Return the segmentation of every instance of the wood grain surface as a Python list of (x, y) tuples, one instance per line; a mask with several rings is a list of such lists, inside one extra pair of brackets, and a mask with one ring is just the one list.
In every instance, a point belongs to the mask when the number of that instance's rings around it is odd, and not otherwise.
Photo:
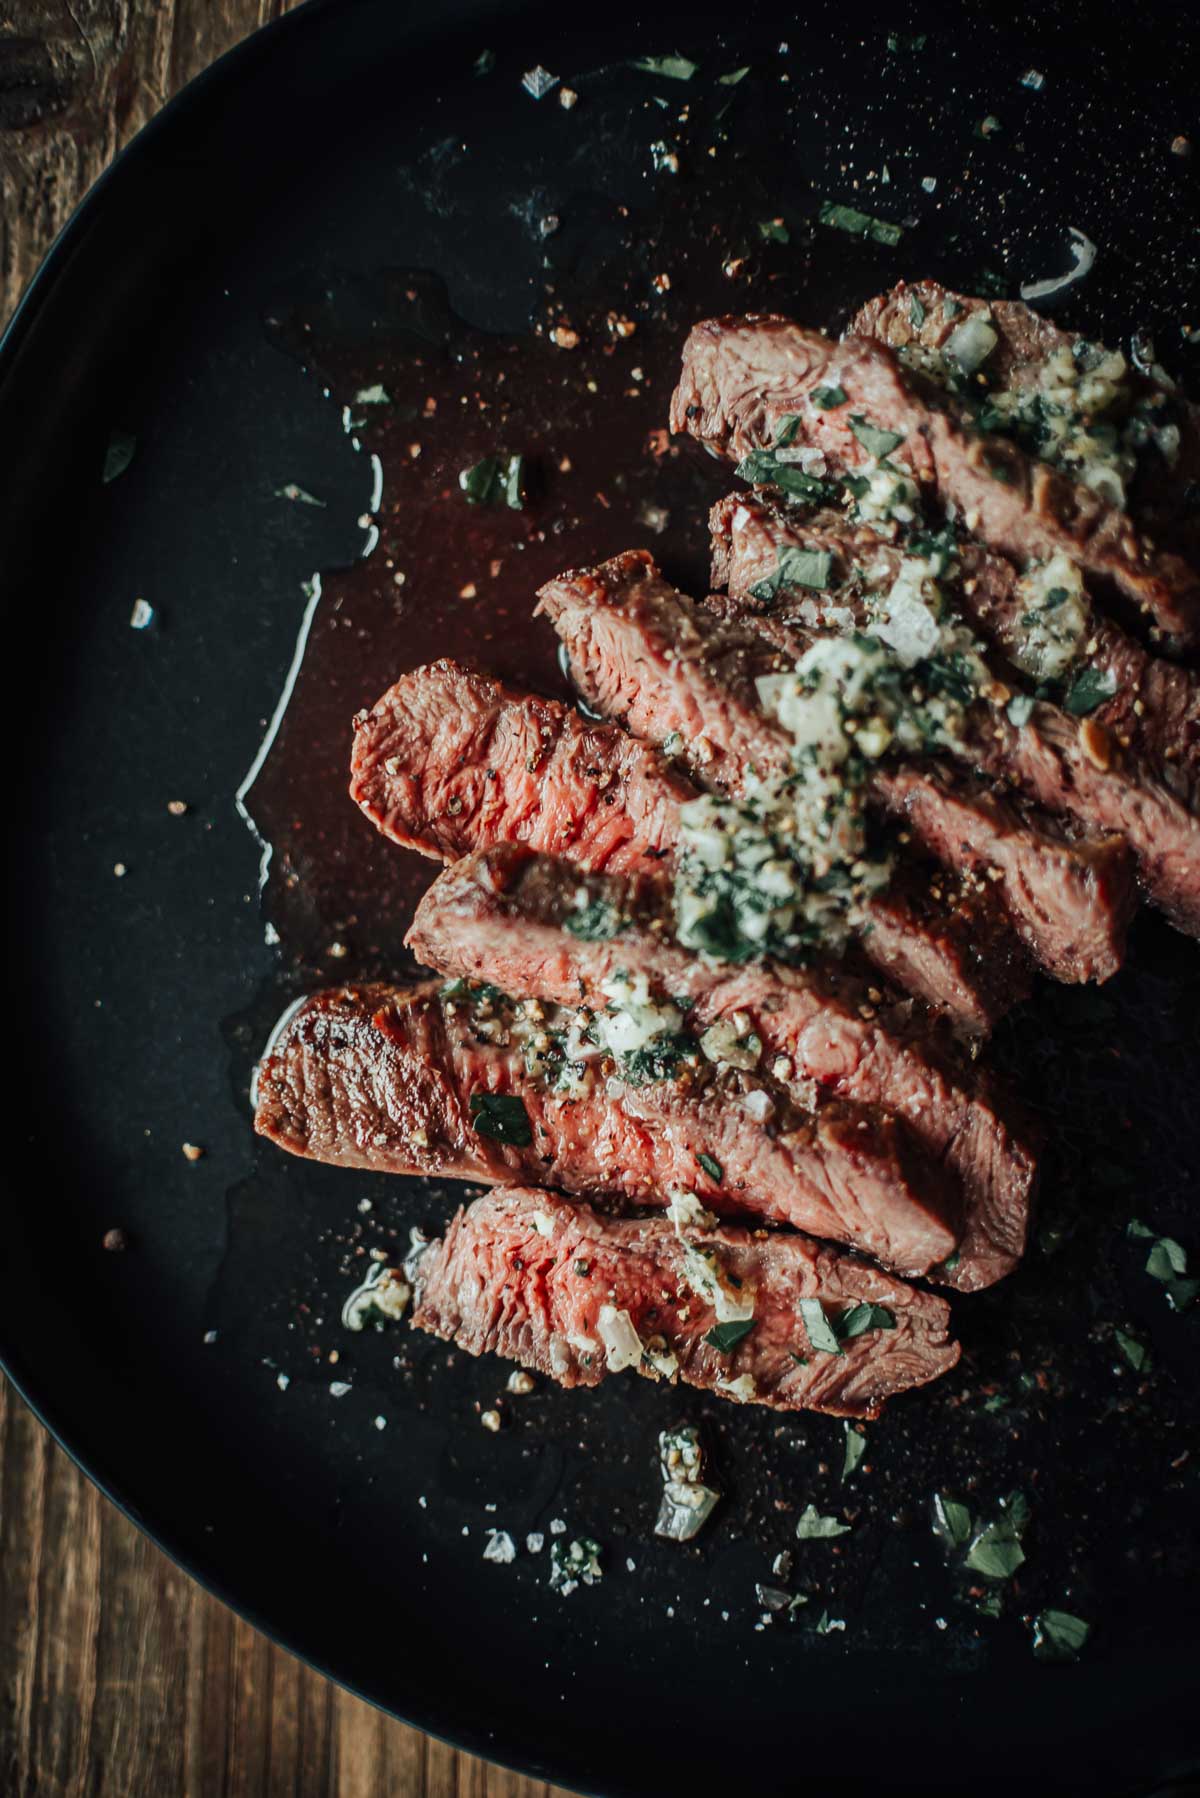
[[(552, 1788), (499, 1770), (389, 1719), (296, 1661), (199, 1589), (93, 1488), (0, 1379), (0, 1798), (344, 1798), (550, 1798)], [(288, 0), (0, 0), (0, 323), (6, 320), (56, 232), (118, 149), (189, 79), (248, 32), (288, 9)]]

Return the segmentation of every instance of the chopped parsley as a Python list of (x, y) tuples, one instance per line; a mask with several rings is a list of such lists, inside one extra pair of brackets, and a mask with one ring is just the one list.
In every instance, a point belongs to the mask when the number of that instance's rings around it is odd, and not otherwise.
[(133, 459), (137, 445), (136, 436), (124, 431), (116, 430), (112, 433), (106, 448), (102, 469), (102, 482), (107, 484), (118, 478), (127, 470)]
[(867, 1443), (865, 1436), (853, 1426), (847, 1418), (844, 1422), (845, 1444), (845, 1452), (841, 1478), (843, 1482), (855, 1472), (866, 1451)]
[(758, 230), (763, 240), (788, 244), (790, 240), (790, 233), (785, 222), (781, 217), (769, 220), (759, 220), (758, 225)]
[(926, 316), (925, 308), (917, 295), (914, 293), (909, 296), (909, 317), (913, 329), (919, 331), (925, 322)]
[(800, 1314), (811, 1347), (815, 1350), (838, 1355), (843, 1353), (836, 1334), (819, 1300), (811, 1297), (799, 1301)]
[(818, 218), (821, 223), (857, 236), (864, 237), (875, 242), (891, 246), (898, 244), (902, 236), (902, 227), (864, 213), (854, 208), (824, 200), (819, 209)]
[(1114, 1338), (1121, 1353), (1132, 1370), (1136, 1373), (1148, 1372), (1151, 1362), (1150, 1351), (1145, 1343), (1133, 1334), (1118, 1327), (1114, 1327)]
[(1075, 1661), (1090, 1635), (1090, 1626), (1085, 1620), (1066, 1612), (1054, 1609), (1047, 1609), (1038, 1614), (1033, 1623), (1033, 1654), (1036, 1659), (1050, 1663), (1062, 1663)]
[(473, 65), (474, 73), (478, 76), (483, 76), (491, 72), (495, 65), (495, 52), (489, 48), (485, 48), (476, 59)]
[[(789, 495), (821, 504), (831, 502), (837, 493), (834, 484), (809, 475), (798, 465), (781, 461), (773, 450), (754, 450), (736, 468), (737, 477), (754, 485), (773, 485)], [(777, 442), (777, 447), (783, 445), (785, 440), (781, 437)]]
[(830, 1539), (850, 1532), (851, 1526), (834, 1517), (819, 1514), (814, 1506), (810, 1503), (797, 1521), (795, 1533), (798, 1539), (805, 1540)]
[(928, 33), (914, 34), (890, 33), (887, 39), (887, 50), (892, 53), (918, 53), (924, 50), (928, 40)]
[(699, 65), (677, 52), (673, 54), (661, 56), (651, 56), (634, 59), (631, 66), (641, 71), (679, 81), (688, 81), (696, 74)]
[(508, 455), (499, 454), (486, 457), (472, 467), (459, 471), (459, 487), (471, 504), (503, 505), (511, 509), (523, 509), (525, 502), (525, 458), (521, 455)]
[(709, 1177), (719, 1184), (723, 1181), (723, 1169), (720, 1163), (713, 1157), (704, 1152), (699, 1152), (696, 1157), (700, 1166)]
[(861, 1302), (837, 1318), (835, 1327), (840, 1340), (849, 1340), (870, 1331), (895, 1329), (896, 1325), (895, 1315), (880, 1304)]
[(704, 1339), (723, 1354), (728, 1354), (755, 1328), (756, 1320), (752, 1318), (734, 1320), (714, 1325), (705, 1335)]
[(835, 1319), (828, 1317), (819, 1300), (811, 1298), (799, 1300), (800, 1312), (812, 1349), (841, 1356), (845, 1352), (841, 1343), (873, 1330), (896, 1328), (895, 1314), (881, 1306), (865, 1302), (855, 1305)]
[(645, 1084), (676, 1077), (682, 1060), (696, 1053), (695, 1039), (684, 1032), (662, 1032), (644, 1047), (619, 1054), (619, 1062), (622, 1076), (632, 1084)]
[(885, 430), (872, 424), (861, 415), (852, 415), (850, 423), (851, 432), (863, 447), (874, 457), (881, 459), (886, 457), (904, 441), (904, 434)]
[(533, 1139), (532, 1129), (524, 1103), (520, 1098), (513, 1095), (476, 1091), (470, 1095), (469, 1106), (470, 1116), (476, 1133), (513, 1146), (529, 1147)]
[(1110, 671), (1096, 669), (1086, 665), (1076, 677), (1065, 694), (1063, 702), (1065, 708), (1072, 716), (1087, 717), (1116, 693), (1116, 679)]
[(750, 64), (722, 75), (717, 78), (720, 85), (733, 86), (739, 84), (750, 71)]
[(601, 896), (597, 896), (569, 913), (563, 920), (563, 926), (568, 933), (583, 941), (606, 941), (617, 937), (627, 926), (628, 920), (615, 903)]
[(1146, 1225), (1135, 1219), (1130, 1221), (1126, 1231), (1127, 1237), (1151, 1240), (1151, 1246), (1145, 1265), (1145, 1272), (1164, 1286), (1168, 1300), (1173, 1310), (1180, 1313), (1189, 1306), (1200, 1292), (1200, 1278), (1188, 1277), (1188, 1254), (1186, 1249), (1173, 1238), (1156, 1236)]
[(817, 387), (810, 396), (813, 405), (820, 410), (831, 410), (839, 407), (846, 403), (847, 395), (844, 389), (839, 385)]
[(951, 1550), (965, 1546), (971, 1535), (971, 1519), (968, 1507), (939, 1493), (933, 1496), (933, 1531)]
[(796, 546), (786, 546), (779, 551), (776, 569), (773, 574), (756, 583), (750, 591), (753, 598), (763, 601), (773, 600), (782, 589), (801, 587), (816, 591), (827, 590), (831, 584), (833, 557), (831, 552), (802, 549)]

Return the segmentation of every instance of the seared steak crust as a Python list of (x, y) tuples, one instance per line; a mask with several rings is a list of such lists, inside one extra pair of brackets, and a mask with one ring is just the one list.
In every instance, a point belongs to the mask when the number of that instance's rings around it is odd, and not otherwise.
[[(612, 723), (589, 724), (568, 706), (512, 690), (453, 662), (441, 662), (402, 678), (358, 724), (351, 791), (376, 826), (395, 841), (444, 860), (496, 842), (515, 841), (570, 858), (582, 867), (617, 870), (657, 869), (666, 877), (679, 832), (678, 809), (697, 792), (657, 751)], [(937, 900), (914, 878), (911, 893), (902, 880), (878, 902), (874, 927), (861, 953), (878, 964), (879, 972), (952, 1019), (963, 1035), (984, 1036), (1003, 1013), (1029, 991), (1029, 976), (992, 892), (950, 884)]]
[[(1084, 720), (1039, 700), (1021, 727), (996, 708), (978, 708), (969, 715), (971, 760), (994, 781), (1013, 787), (1047, 811), (1070, 817), (1091, 834), (1069, 842), (1082, 879), (1100, 882), (1095, 898), (1112, 915), (1110, 942), (1119, 947), (1132, 907), (1132, 894), (1114, 846), (1125, 841), (1133, 852), (1146, 893), (1181, 930), (1200, 935), (1200, 822), (1195, 805), (1200, 754), (1200, 690), (1191, 672), (1148, 654), (1114, 624), (1096, 619), (1088, 665), (1117, 682), (1115, 696)], [(835, 587), (819, 596), (780, 591), (769, 603), (755, 596), (755, 589), (778, 569), (780, 553), (794, 547), (825, 550), (835, 557), (835, 576), (842, 581), (857, 562), (899, 562), (902, 551), (867, 529), (825, 512), (806, 519), (777, 512), (756, 496), (728, 496), (710, 515), (714, 572), (730, 590), (709, 600), (723, 619), (751, 623), (784, 652), (799, 654), (813, 622), (835, 604), (848, 603)], [(1008, 563), (963, 543), (961, 578), (954, 599), (980, 632), (1008, 646), (1015, 640), (1021, 609)], [(1054, 909), (1069, 945), (1072, 917), (1085, 917), (1068, 878), (1055, 899), (1053, 879), (1040, 892)], [(1051, 877), (1055, 848), (1042, 823)], [(1101, 978), (1102, 946), (1093, 977)]]
[(404, 675), (356, 722), (350, 794), (383, 835), (437, 859), (450, 859), (484, 843), (516, 839), (551, 853), (570, 854), (592, 866), (629, 870), (656, 862), (675, 841), (678, 805), (695, 794), (658, 753), (610, 726), (589, 724), (573, 709), (555, 701), (513, 691), (486, 674), (446, 659)]
[[(515, 989), (554, 1003), (603, 1003), (603, 983), (619, 970), (646, 976), (653, 991), (691, 1000), (689, 1020), (697, 1031), (736, 1019), (736, 1033), (754, 1032), (763, 1044), (762, 1065), (790, 1084), (814, 1082), (830, 1094), (881, 1108), (903, 1120), (927, 1160), (947, 1170), (964, 1195), (964, 1238), (948, 1281), (967, 1291), (989, 1284), (1011, 1270), (1023, 1247), (1035, 1171), (1033, 1152), (1000, 1112), (982, 1070), (937, 1047), (903, 1004), (886, 1004), (876, 990), (837, 967), (802, 969), (761, 964), (731, 968), (695, 957), (675, 942), (661, 887), (654, 881), (590, 875), (512, 845), (468, 857), (440, 875), (417, 911), (408, 942), (420, 959), (447, 974), (500, 979)], [(612, 919), (613, 936), (572, 935), (571, 926), (585, 911)]]
[[(551, 1193), (510, 1187), (494, 1190), (460, 1211), (416, 1263), (414, 1324), (476, 1355), (496, 1353), (569, 1387), (596, 1385), (608, 1375), (610, 1314), (621, 1312), (660, 1365), (686, 1384), (781, 1410), (809, 1409), (839, 1416), (875, 1417), (887, 1397), (940, 1376), (957, 1363), (959, 1346), (948, 1338), (948, 1305), (802, 1235), (727, 1228), (680, 1237), (662, 1218), (612, 1220)], [(754, 1298), (753, 1328), (725, 1353), (705, 1339), (717, 1320), (712, 1304), (687, 1279), (688, 1256), (699, 1247), (711, 1254), (726, 1280)], [(857, 1304), (875, 1304), (885, 1308), (895, 1325), (853, 1337), (838, 1356), (813, 1347), (804, 1325), (799, 1302), (816, 1300), (835, 1319)], [(660, 1378), (651, 1360), (643, 1356), (636, 1371)]]
[[(838, 1100), (806, 1112), (778, 1084), (703, 1064), (681, 1076), (643, 1081), (596, 1075), (580, 1098), (529, 1072), (521, 1046), (486, 1040), (470, 1004), (428, 985), (409, 989), (378, 986), (338, 988), (310, 997), (282, 1025), (257, 1071), (255, 1128), (291, 1152), (334, 1164), (483, 1181), (545, 1184), (587, 1196), (614, 1194), (641, 1205), (664, 1206), (674, 1191), (695, 1191), (710, 1210), (749, 1212), (862, 1248), (906, 1272), (922, 1273), (954, 1251), (958, 1236), (952, 1191), (924, 1180), (906, 1135), (893, 1119)], [(497, 1100), (506, 1122), (501, 1136), (490, 1133)]]
[[(634, 550), (592, 569), (562, 575), (541, 590), (539, 610), (547, 612), (568, 650), (575, 678), (592, 708), (624, 722), (637, 735), (660, 746), (673, 736), (698, 782), (739, 796), (749, 777), (783, 775), (791, 768), (791, 739), (759, 706), (754, 679), (788, 664), (808, 645), (798, 631), (785, 644), (786, 658), (763, 637), (695, 605), (664, 581), (648, 553)], [(881, 767), (870, 786), (876, 809), (902, 820), (932, 857), (959, 873), (966, 868), (992, 878), (1014, 928), (1041, 966), (1060, 980), (1106, 979), (1119, 968), (1135, 897), (1130, 856), (1119, 837), (1077, 846), (1051, 821), (1028, 815), (934, 761), (899, 773)], [(984, 734), (991, 755), (991, 708), (980, 706)], [(886, 928), (904, 888), (880, 908)]]
[[(672, 398), (671, 427), (734, 459), (774, 446), (786, 423), (796, 420), (791, 444), (820, 450), (833, 472), (853, 472), (872, 459), (852, 428), (857, 420), (901, 435), (903, 441), (889, 452), (888, 461), (905, 466), (922, 488), (964, 517), (977, 537), (1018, 560), (1064, 552), (1091, 575), (1111, 582), (1176, 645), (1192, 644), (1200, 633), (1200, 579), (1180, 556), (1157, 549), (1137, 531), (1128, 516), (1087, 488), (1000, 437), (980, 435), (954, 398), (901, 366), (889, 348), (867, 337), (851, 335), (838, 344), (779, 317), (751, 315), (705, 320), (693, 328), (685, 345), (680, 381)], [(822, 411), (807, 402), (817, 386), (841, 389), (847, 398), (839, 407)]]

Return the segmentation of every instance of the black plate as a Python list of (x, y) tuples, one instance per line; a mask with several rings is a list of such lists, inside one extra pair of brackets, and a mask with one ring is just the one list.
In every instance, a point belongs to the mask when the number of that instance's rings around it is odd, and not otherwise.
[[(240, 48), (166, 110), (91, 196), (49, 258), (0, 355), (0, 559), (7, 595), (10, 763), (18, 775), (9, 888), (10, 1154), (0, 1291), (6, 1368), (85, 1469), (195, 1575), (288, 1645), (366, 1696), (467, 1747), (588, 1791), (921, 1787), (1131, 1791), (1196, 1771), (1196, 1316), (1174, 1317), (1123, 1227), (1133, 1214), (1199, 1248), (1194, 1207), (1200, 956), (1151, 920), (1138, 925), (1129, 969), (1103, 994), (1045, 990), (1001, 1035), (998, 1050), (1048, 1124), (1047, 1189), (1035, 1249), (1006, 1288), (955, 1308), (968, 1356), (956, 1376), (893, 1407), (844, 1487), (840, 1425), (769, 1417), (625, 1380), (596, 1393), (509, 1400), (499, 1437), (478, 1427), (505, 1374), (402, 1332), (351, 1338), (336, 1323), (360, 1251), (445, 1215), (450, 1194), (291, 1163), (251, 1137), (245, 1096), (253, 1057), (276, 1010), (298, 989), (390, 960), (404, 904), (387, 909), (378, 848), (324, 797), (342, 777), (347, 718), (433, 635), (550, 677), (546, 640), (524, 621), (535, 577), (558, 558), (553, 522), (574, 499), (597, 552), (621, 546), (647, 501), (672, 496), (667, 567), (695, 579), (703, 544), (694, 505), (720, 488), (701, 460), (646, 457), (686, 321), (706, 309), (771, 304), (835, 326), (849, 304), (903, 273), (1014, 283), (1067, 266), (1066, 227), (1087, 231), (1101, 253), (1062, 316), (1115, 337), (1149, 325), (1169, 366), (1186, 375), (1197, 296), (1194, 168), (1170, 143), (1195, 125), (1191, 26), (1168, 6), (1115, 24), (1080, 6), (896, 16), (896, 9), (745, 5), (715, 28), (685, 8), (563, 10), (363, 1), (307, 8)], [(274, 812), (277, 949), (264, 942), (256, 845), (233, 805), (288, 672), (310, 573), (360, 558), (373, 476), (320, 387), (283, 346), (314, 319), (333, 387), (375, 354), (421, 411), (407, 289), (419, 291), (444, 392), (463, 344), (541, 372), (526, 410), (547, 478), (505, 628), (455, 599), (463, 572), (530, 522), (467, 520), (460, 498), (386, 523), (374, 556), (326, 583), (313, 626), (326, 657), (339, 611), (386, 591), (389, 529), (423, 558), (424, 582), (358, 655), (323, 719), (321, 662), (248, 803)], [(997, 1619), (979, 1616), (928, 1527), (935, 1489), (985, 1510), (1015, 1487), (1030, 1498), (1028, 1558)], [(621, 371), (559, 423), (613, 503), (554, 488), (548, 363), (527, 334), (548, 280), (591, 333), (579, 354)], [(654, 1541), (656, 1431), (683, 1415), (708, 1429), (727, 1501), (699, 1545)], [(482, 1561), (488, 1528), (545, 1532), (555, 1517), (604, 1544), (605, 1580), (564, 1600), (546, 1588), (548, 1548), (502, 1567)], [(763, 1627), (754, 1593), (808, 1501), (853, 1521), (840, 1542), (797, 1545), (792, 1585), (810, 1604)], [(1046, 1604), (1081, 1613), (1095, 1626), (1078, 1667), (1035, 1664), (1028, 1620)], [(811, 222), (825, 195), (909, 225), (897, 249), (852, 242)], [(609, 290), (640, 334), (602, 361), (595, 312)], [(629, 57), (680, 48), (703, 66), (687, 84), (630, 70)], [(523, 93), (520, 74), (540, 63), (573, 83), (577, 109)], [(378, 280), (386, 269), (433, 270), (482, 339), (447, 321), (433, 284)], [(384, 490), (420, 508), (426, 491), (393, 447)], [(1117, 1351), (1114, 1325), (1151, 1341), (1154, 1367), (1139, 1378)], [(138, 440), (128, 470), (102, 484), (105, 447), (121, 431)], [(653, 141), (679, 144), (680, 174), (653, 167)], [(275, 497), (290, 482), (325, 500), (324, 509)], [(791, 241), (765, 242), (758, 225), (779, 216)], [(128, 625), (139, 596), (156, 614), (145, 632)], [(112, 1226), (130, 1235), (124, 1255), (100, 1248)], [(351, 900), (317, 877), (342, 866)]]

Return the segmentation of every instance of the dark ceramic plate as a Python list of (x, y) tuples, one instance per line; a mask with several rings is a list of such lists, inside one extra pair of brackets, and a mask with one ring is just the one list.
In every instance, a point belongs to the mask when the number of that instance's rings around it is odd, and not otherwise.
[[(624, 1379), (594, 1394), (505, 1396), (504, 1371), (402, 1331), (351, 1337), (337, 1319), (367, 1252), (447, 1215), (450, 1192), (292, 1163), (251, 1136), (246, 1095), (254, 1056), (281, 1005), (321, 981), (392, 967), (422, 868), (377, 842), (343, 797), (349, 717), (406, 666), (437, 651), (481, 653), (503, 672), (556, 682), (548, 635), (528, 619), (534, 584), (557, 567), (649, 539), (677, 579), (703, 578), (702, 508), (722, 487), (713, 465), (657, 440), (685, 325), (713, 308), (773, 305), (827, 325), (902, 272), (1014, 286), (1067, 267), (1069, 226), (1099, 246), (1092, 275), (1062, 296), (1061, 316), (1115, 340), (1142, 326), (1185, 380), (1197, 298), (1194, 166), (1170, 142), (1196, 127), (1193, 37), (1182, 8), (1108, 20), (1081, 6), (915, 12), (745, 6), (713, 27), (688, 8), (564, 10), (364, 1), (308, 8), (243, 46), (173, 104), (98, 186), (46, 263), (0, 354), (0, 551), (9, 635), (11, 815), (9, 1157), (0, 1298), (5, 1362), (17, 1384), (93, 1477), (195, 1575), (292, 1648), (381, 1705), (475, 1750), (588, 1791), (868, 1789), (1142, 1791), (1196, 1771), (1196, 1315), (1173, 1316), (1124, 1226), (1135, 1215), (1200, 1253), (1195, 1207), (1200, 953), (1149, 919), (1138, 925), (1127, 970), (1103, 993), (1046, 989), (1003, 1030), (996, 1051), (1047, 1126), (1045, 1198), (1027, 1265), (1000, 1290), (954, 1307), (966, 1354), (956, 1375), (893, 1406), (844, 1482), (845, 1434), (833, 1420), (776, 1418)], [(654, 1539), (656, 1432), (684, 1417), (705, 1427), (725, 1502), (695, 1546)], [(972, 1585), (929, 1529), (935, 1491), (987, 1515), (1015, 1489), (1029, 1501), (1025, 1564), (1002, 1586)], [(527, 512), (470, 512), (456, 470), (497, 447), (528, 452), (536, 486)], [(561, 1599), (525, 1539), (557, 1520), (603, 1544), (604, 1582)], [(1048, 1605), (1092, 1624), (1077, 1666), (1035, 1662), (1030, 1623)], [(855, 241), (814, 222), (826, 196), (905, 226), (898, 247)], [(795, 1543), (794, 1518), (810, 1502), (853, 1525), (837, 1542)], [(630, 58), (681, 51), (701, 65), (689, 81), (630, 68)], [(755, 1582), (784, 1583), (809, 1602), (764, 1624)], [(573, 110), (521, 88), (538, 64), (578, 91)], [(519, 1544), (511, 1566), (482, 1559), (493, 1527)], [(272, 853), (260, 898), (262, 850), (234, 805), (237, 792)], [(269, 728), (310, 624), (291, 704)], [(506, 1423), (491, 1436), (477, 1417), (500, 1398)], [(786, 1582), (769, 1571), (790, 1542), (796, 1563)], [(1135, 1372), (1115, 1332), (1148, 1346)]]

